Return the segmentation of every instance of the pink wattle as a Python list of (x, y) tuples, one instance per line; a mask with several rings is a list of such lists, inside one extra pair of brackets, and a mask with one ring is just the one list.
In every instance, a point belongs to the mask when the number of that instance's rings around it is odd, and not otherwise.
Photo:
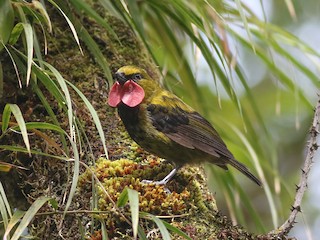
[(112, 107), (117, 107), (117, 106), (121, 101), (121, 90), (122, 86), (117, 82), (115, 82), (115, 83), (111, 88), (109, 94), (108, 100), (108, 104)]
[(138, 105), (143, 101), (145, 94), (143, 88), (140, 86), (135, 82), (131, 80), (129, 80), (122, 85), (117, 82), (113, 85), (109, 93), (108, 104), (112, 107), (117, 107), (121, 101), (126, 105), (130, 107), (134, 107)]

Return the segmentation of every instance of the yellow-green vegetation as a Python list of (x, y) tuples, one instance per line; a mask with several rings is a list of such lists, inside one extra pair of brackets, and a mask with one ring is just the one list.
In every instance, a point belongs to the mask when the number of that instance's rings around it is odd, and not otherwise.
[[(92, 190), (92, 183), (93, 179), (98, 179), (101, 184), (94, 183), (98, 198), (97, 210), (104, 212), (97, 217), (106, 219), (107, 227), (111, 233), (119, 230), (120, 225), (124, 225), (124, 220), (119, 214), (115, 214), (115, 205), (122, 191), (127, 187), (138, 191), (139, 195), (139, 210), (159, 216), (166, 216), (179, 217), (200, 211), (207, 211), (208, 209), (202, 197), (203, 193), (197, 180), (193, 177), (195, 173), (183, 174), (178, 174), (175, 179), (165, 186), (161, 185), (147, 184), (140, 182), (145, 179), (161, 179), (173, 168), (169, 163), (164, 163), (158, 158), (148, 160), (149, 162), (144, 164), (135, 162), (127, 159), (121, 159), (113, 161), (104, 158), (100, 158), (95, 165), (88, 169), (80, 176), (79, 183), (79, 190), (87, 193)], [(127, 205), (122, 211), (129, 213), (129, 208)], [(211, 210), (215, 210), (215, 205), (210, 203)], [(96, 178), (92, 178), (94, 173)]]

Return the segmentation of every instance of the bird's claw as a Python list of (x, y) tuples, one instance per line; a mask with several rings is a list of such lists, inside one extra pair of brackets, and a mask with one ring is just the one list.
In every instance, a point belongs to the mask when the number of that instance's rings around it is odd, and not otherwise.
[(171, 194), (171, 191), (165, 186), (167, 182), (162, 180), (160, 181), (144, 180), (142, 180), (141, 183), (144, 184), (152, 184), (156, 185), (163, 186), (164, 190), (167, 194)]

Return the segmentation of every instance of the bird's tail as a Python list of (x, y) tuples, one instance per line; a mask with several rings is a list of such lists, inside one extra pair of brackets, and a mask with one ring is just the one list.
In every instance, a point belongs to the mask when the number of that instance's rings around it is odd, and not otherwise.
[(262, 184), (260, 180), (249, 171), (247, 167), (243, 164), (234, 159), (228, 159), (228, 164), (229, 164), (238, 170), (245, 175), (250, 179), (256, 183), (257, 185), (262, 186)]

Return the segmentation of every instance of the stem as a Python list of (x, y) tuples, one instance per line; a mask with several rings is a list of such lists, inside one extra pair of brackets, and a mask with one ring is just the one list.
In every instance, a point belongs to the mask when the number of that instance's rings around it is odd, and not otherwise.
[[(317, 142), (317, 138), (319, 134), (320, 124), (320, 100), (319, 98), (316, 108), (315, 107), (313, 122), (310, 131), (310, 138), (307, 149), (308, 150), (306, 158), (304, 162), (303, 168), (301, 170), (301, 176), (299, 184), (296, 187), (296, 193), (293, 204), (291, 208), (291, 212), (287, 220), (277, 229), (269, 233), (271, 235), (284, 236), (288, 234), (293, 227), (296, 222), (295, 221), (298, 213), (301, 212), (301, 205), (302, 199), (307, 188), (307, 182), (312, 163), (314, 162), (313, 159), (319, 146)], [(320, 95), (318, 96), (320, 99)]]

